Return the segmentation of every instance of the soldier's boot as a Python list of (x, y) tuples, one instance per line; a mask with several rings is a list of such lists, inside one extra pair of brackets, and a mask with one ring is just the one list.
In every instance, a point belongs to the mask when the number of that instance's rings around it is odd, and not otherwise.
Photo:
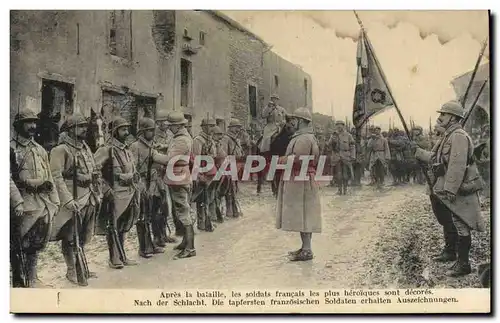
[(216, 225), (217, 219), (217, 208), (215, 200), (208, 204), (208, 212), (212, 227), (212, 231), (217, 227), (217, 223)]
[(194, 230), (192, 225), (188, 225), (185, 230), (186, 234), (186, 245), (185, 249), (184, 249), (173, 258), (175, 259), (179, 259), (188, 258), (196, 256), (196, 251), (194, 245)]
[(206, 229), (206, 210), (203, 203), (198, 203), (196, 204), (197, 210), (197, 226), (199, 230), (205, 231)]
[(136, 225), (137, 235), (138, 240), (139, 244), (139, 248), (138, 252), (140, 257), (146, 258), (150, 258), (153, 256), (153, 252), (152, 248), (147, 248), (149, 247), (147, 241), (147, 233), (146, 226), (144, 222), (145, 221), (138, 221)]
[(121, 233), (118, 233), (119, 242), (119, 246), (121, 250), (120, 253), (122, 263), (126, 266), (134, 266), (138, 264), (138, 262), (127, 257), (124, 246), (125, 237), (125, 233), (123, 232), (119, 232)]
[(162, 247), (156, 244), (155, 243), (154, 241), (152, 232), (153, 232), (151, 223), (146, 223), (147, 233), (147, 237), (146, 235), (147, 240), (146, 240), (153, 252), (153, 254), (158, 254), (166, 252), (164, 251), (166, 250)]
[(445, 245), (441, 253), (435, 255), (432, 259), (433, 261), (440, 262), (444, 262), (455, 261), (457, 258), (456, 254), (457, 240), (457, 233), (455, 232), (448, 232), (444, 232)]
[(471, 267), (469, 261), (469, 255), (471, 244), (471, 236), (470, 235), (466, 236), (458, 236), (458, 244), (457, 242), (458, 250), (458, 259), (453, 265), (447, 272), (447, 276), (454, 277), (458, 277), (467, 275), (472, 272)]
[(231, 203), (233, 211), (234, 217), (237, 218), (244, 215), (243, 214), (242, 211), (237, 200), (237, 197), (233, 195), (231, 201)]
[[(174, 220), (174, 216), (172, 212), (171, 212), (165, 216), (163, 221), (162, 222), (161, 226), (161, 230), (164, 242), (167, 243), (173, 243), (177, 242), (177, 240), (174, 235), (177, 235), (178, 231), (177, 233), (176, 226)], [(164, 247), (166, 246), (161, 246)]]
[(72, 242), (62, 240), (61, 245), (61, 249), (67, 268), (66, 278), (72, 283), (74, 284), (78, 284), (76, 270), (76, 261), (74, 253), (74, 247)]
[(160, 216), (158, 213), (153, 220), (153, 222), (151, 226), (154, 239), (153, 238), (154, 245), (161, 247), (165, 247), (166, 245), (165, 237), (163, 235), (161, 221)]
[(187, 240), (186, 236), (185, 234), (181, 242), (181, 243), (174, 247), (174, 250), (184, 250), (186, 248)]
[(226, 217), (237, 217), (238, 215), (234, 213), (233, 204), (233, 196), (231, 195), (226, 195), (225, 199), (226, 209)]
[(29, 287), (34, 288), (50, 288), (54, 287), (52, 285), (43, 283), (38, 277), (37, 274), (38, 252), (28, 254), (27, 255), (26, 259), (27, 263)]
[(119, 241), (115, 241), (115, 237), (111, 231), (108, 231), (106, 235), (107, 244), (108, 244), (109, 255), (109, 259), (108, 263), (110, 268), (116, 269), (120, 269), (124, 267), (124, 265), (121, 259), (120, 258), (120, 252), (119, 247), (118, 245)]
[(222, 203), (220, 199), (218, 198), (217, 197), (215, 204), (215, 217), (217, 222), (219, 223), (223, 223), (224, 221), (224, 215), (222, 211)]

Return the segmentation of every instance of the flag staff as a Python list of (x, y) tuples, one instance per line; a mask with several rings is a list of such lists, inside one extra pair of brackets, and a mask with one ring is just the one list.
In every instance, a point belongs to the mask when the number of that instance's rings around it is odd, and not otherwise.
[[(401, 121), (405, 130), (407, 136), (409, 140), (412, 140), (408, 127), (404, 118), (395, 100), (386, 78), (377, 58), (373, 48), (366, 32), (361, 20), (357, 14), (356, 10), (353, 10), (354, 14), (356, 17), (358, 23), (361, 27), (362, 35), (366, 40), (367, 51), (370, 51), (374, 59), (377, 68), (391, 98), (394, 106)], [(430, 191), (432, 192), (433, 185), (425, 168), (423, 164), (419, 164), (429, 186)]]

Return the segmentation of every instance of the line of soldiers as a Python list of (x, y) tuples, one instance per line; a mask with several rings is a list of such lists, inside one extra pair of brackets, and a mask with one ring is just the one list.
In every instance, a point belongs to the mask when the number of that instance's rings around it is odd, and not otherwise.
[[(34, 139), (38, 117), (33, 111), (25, 110), (15, 115), (14, 124), (15, 135), (10, 142), (11, 169), (10, 192), (12, 225), (10, 234), (12, 281), (13, 287), (44, 287), (37, 275), (38, 254), (44, 249), (49, 241), (61, 241), (61, 249), (67, 268), (66, 278), (73, 283), (85, 286), (78, 276), (79, 258), (94, 235), (106, 236), (109, 255), (109, 267), (117, 269), (138, 264), (127, 255), (124, 244), (127, 233), (135, 226), (137, 231), (139, 256), (146, 258), (163, 253), (166, 243), (176, 243), (175, 236), (183, 236), (182, 242), (174, 248), (179, 251), (173, 259), (180, 259), (196, 256), (194, 241), (196, 224), (199, 230), (213, 231), (215, 221), (223, 222), (224, 217), (238, 217), (242, 215), (237, 198), (238, 191), (237, 182), (224, 175), (220, 180), (213, 179), (217, 168), (227, 155), (237, 156), (241, 162), (242, 149), (239, 140), (242, 126), (238, 119), (231, 119), (228, 133), (224, 134), (211, 118), (202, 120), (202, 132), (192, 140), (191, 123), (182, 112), (174, 111), (157, 119), (143, 118), (139, 121), (136, 141), (128, 145), (130, 123), (122, 117), (116, 117), (109, 123), (110, 139), (93, 154), (85, 141), (88, 124), (85, 116), (76, 113), (66, 119), (64, 124), (65, 134), (60, 137), (59, 145), (53, 148), (49, 155)], [(202, 172), (193, 182), (192, 174), (196, 155), (208, 155), (216, 158), (216, 164), (212, 169)], [(85, 278), (96, 278), (97, 274), (89, 270), (85, 259)], [(166, 165), (171, 161), (176, 161), (170, 169)], [(225, 200), (225, 213), (221, 201)]]
[[(328, 140), (322, 132), (318, 134), (319, 147), (322, 155), (328, 156), (327, 165), (333, 178), (329, 186), (338, 186), (338, 195), (346, 195), (348, 185), (360, 187), (365, 169), (370, 171), (370, 184), (379, 187), (384, 186), (385, 178), (390, 172), (394, 185), (409, 183), (412, 179), (414, 183), (425, 184), (425, 178), (421, 166), (414, 156), (414, 149), (410, 146), (410, 141), (404, 132), (396, 128), (382, 132), (380, 127), (371, 125), (365, 136), (361, 136), (356, 142), (356, 129), (353, 128), (348, 132), (344, 121), (338, 119), (335, 123), (335, 129)], [(422, 127), (416, 125), (411, 132), (412, 139), (425, 149), (430, 149), (433, 143), (430, 138), (424, 136)]]

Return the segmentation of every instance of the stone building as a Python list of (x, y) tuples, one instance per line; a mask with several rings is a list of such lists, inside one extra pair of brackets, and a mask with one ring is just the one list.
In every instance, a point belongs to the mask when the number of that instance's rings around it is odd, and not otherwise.
[[(223, 128), (231, 116), (239, 117), (247, 126), (260, 116), (260, 111), (267, 102), (271, 92), (279, 92), (284, 107), (290, 110), (306, 103), (311, 109), (311, 78), (303, 70), (274, 54), (264, 40), (218, 11), (195, 11), (107, 10), (76, 11), (11, 11), (11, 64), (10, 68), (11, 90), (11, 119), (19, 107), (27, 106), (38, 112), (44, 120), (60, 125), (65, 116), (76, 109), (89, 117), (93, 112), (108, 121), (112, 115), (118, 113), (135, 124), (142, 115), (154, 116), (154, 111), (179, 109), (191, 114), (195, 132), (204, 116), (216, 117)], [(39, 130), (41, 141), (54, 139), (58, 131), (54, 127)]]

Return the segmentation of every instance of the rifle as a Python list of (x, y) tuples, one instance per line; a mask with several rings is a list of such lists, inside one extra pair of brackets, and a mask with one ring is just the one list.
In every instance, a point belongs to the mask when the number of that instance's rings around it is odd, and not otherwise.
[(487, 78), (483, 83), (481, 86), (480, 90), (479, 90), (473, 103), (471, 107), (467, 112), (463, 119), (462, 118), (461, 123), (462, 127), (465, 126), (466, 123), (472, 112), (478, 101), (481, 94), (486, 84), (489, 80), (489, 78)]
[[(15, 217), (11, 219), (11, 236), (14, 240), (10, 242), (13, 243), (11, 257), (14, 258), (14, 265), (12, 266), (13, 276), (13, 284), (15, 288), (17, 284), (24, 288), (32, 287), (28, 278), (28, 269), (24, 250), (22, 246), (21, 226), (22, 220)], [(11, 150), (11, 167), (14, 167), (13, 175), (13, 182), (17, 184), (19, 180), (20, 165), (17, 165), (17, 159), (15, 150)], [(20, 110), (21, 93), (19, 93), (18, 98), (17, 113), (19, 116)], [(15, 277), (15, 271), (19, 271), (19, 277)], [(19, 133), (16, 132), (16, 143), (18, 140)]]
[[(79, 234), (81, 222), (79, 210), (73, 210), (73, 215), (74, 227), (73, 231), (74, 245), (75, 259), (76, 261), (75, 266), (77, 277), (78, 284), (81, 286), (88, 286), (88, 281), (89, 273), (85, 255), (80, 243), (80, 239)], [(73, 181), (72, 186), (73, 200), (76, 204), (78, 198), (77, 193), (77, 185), (76, 181), (77, 173), (77, 160), (76, 155), (78, 151), (74, 150), (73, 157)], [(75, 140), (76, 138), (76, 132), (77, 124), (75, 124), (74, 130)]]

